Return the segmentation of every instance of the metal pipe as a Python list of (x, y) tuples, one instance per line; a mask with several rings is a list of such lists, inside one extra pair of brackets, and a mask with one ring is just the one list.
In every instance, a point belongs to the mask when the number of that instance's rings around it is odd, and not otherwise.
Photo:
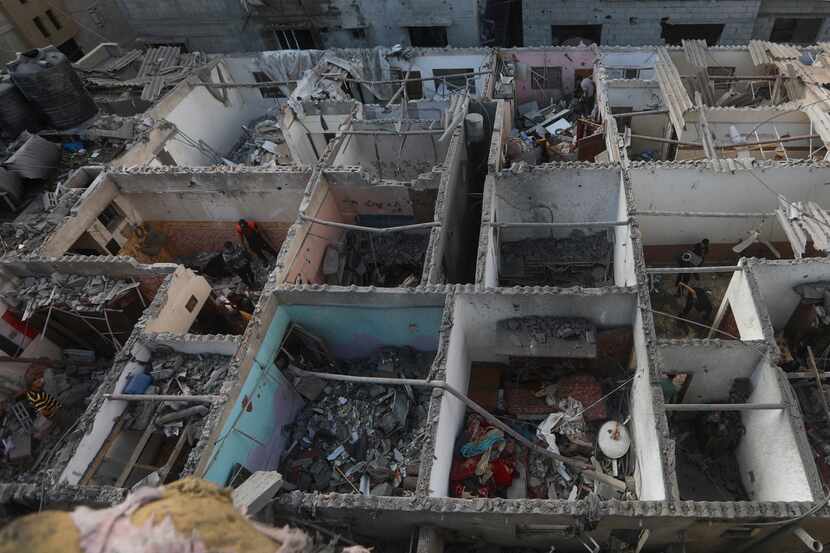
[(620, 118), (636, 116), (643, 115), (650, 115), (665, 114), (669, 113), (669, 109), (659, 109), (655, 110), (650, 110), (638, 111), (622, 113), (612, 114), (612, 117), (616, 118)]
[(606, 481), (597, 472), (589, 470), (589, 465), (552, 452), (533, 443), (504, 423), (465, 395), (448, 384), (442, 381), (399, 378), (369, 377), (307, 371), (292, 366), (291, 372), (302, 377), (314, 377), (320, 379), (365, 384), (424, 387), (441, 389), (451, 394), (461, 401), (469, 408), (526, 447), (555, 460), (566, 464), (585, 474)]
[(442, 128), (440, 129), (427, 129), (404, 131), (399, 132), (382, 130), (375, 131), (371, 130), (354, 130), (336, 131), (314, 132), (309, 134), (336, 134), (347, 135), (392, 136), (425, 135), (443, 134), (446, 130)]
[[(216, 88), (220, 89), (233, 88), (261, 88), (296, 84), (301, 81), (295, 80), (290, 80), (286, 81), (272, 81), (237, 83), (221, 83), (205, 82), (191, 83), (195, 86), (202, 86), (208, 88)], [(433, 77), (415, 78), (384, 80), (374, 81), (348, 78), (342, 80), (345, 82), (371, 85), (380, 84), (399, 84), (411, 82), (419, 82), (443, 80), (447, 77)], [(462, 73), (451, 75), (452, 78), (461, 77), (470, 77), (486, 75), (491, 75), (493, 71), (478, 71), (480, 72)], [(339, 79), (339, 76), (334, 75), (330, 78)], [(327, 74), (322, 76), (327, 79)]]
[(324, 220), (302, 214), (299, 215), (300, 219), (306, 221), (327, 226), (349, 230), (381, 234), (437, 227), (441, 226), (440, 222), (433, 222), (399, 226), (382, 228), (367, 227), (363, 226), (340, 223)]
[(580, 227), (604, 227), (625, 226), (629, 224), (629, 220), (623, 221), (607, 221), (585, 222), (489, 222), (488, 224), (495, 227), (507, 228), (512, 227), (559, 227), (563, 228)]
[(118, 400), (138, 402), (145, 401), (153, 401), (157, 402), (166, 401), (190, 402), (197, 403), (211, 403), (222, 398), (222, 396), (208, 395), (170, 395), (148, 394), (128, 394), (114, 393), (112, 394), (104, 394), (105, 400)]
[(812, 536), (801, 527), (796, 525), (792, 529), (792, 533), (811, 551), (819, 553), (823, 551), (823, 544)]
[(639, 139), (648, 141), (652, 141), (662, 143), (675, 144), (684, 146), (703, 147), (701, 143), (686, 142), (670, 139), (658, 137), (647, 136), (647, 135), (632, 134), (629, 136), (633, 139)]
[(758, 410), (778, 410), (785, 409), (786, 405), (781, 403), (775, 404), (760, 403), (740, 404), (664, 404), (666, 411), (674, 411), (678, 412), (693, 411), (735, 411)]
[(699, 267), (664, 267), (646, 268), (646, 274), (684, 274), (707, 273), (716, 273), (742, 271), (744, 267), (740, 266), (703, 266)]
[(727, 212), (696, 212), (674, 211), (640, 210), (635, 213), (638, 216), (671, 216), (709, 218), (762, 218), (775, 216), (774, 212), (765, 213), (763, 212), (737, 212), (733, 213)]

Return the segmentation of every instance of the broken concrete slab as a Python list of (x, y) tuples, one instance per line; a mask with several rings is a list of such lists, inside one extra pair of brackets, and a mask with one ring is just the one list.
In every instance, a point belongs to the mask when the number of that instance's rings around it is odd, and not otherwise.
[(235, 507), (244, 511), (247, 515), (252, 516), (258, 513), (267, 503), (273, 499), (281, 488), (283, 483), (283, 479), (281, 474), (275, 471), (257, 471), (232, 492), (232, 499)]

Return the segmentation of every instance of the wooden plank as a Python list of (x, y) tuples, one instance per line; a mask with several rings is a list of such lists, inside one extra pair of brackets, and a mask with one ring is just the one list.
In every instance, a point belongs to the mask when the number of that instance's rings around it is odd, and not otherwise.
[(173, 450), (165, 463), (158, 471), (160, 482), (163, 484), (181, 454), (185, 444), (189, 441), (189, 434), (191, 431), (191, 425), (187, 424), (183, 429)]
[(88, 485), (100, 466), (114, 441), (120, 434), (125, 423), (125, 417), (122, 415), (118, 420), (106, 440), (105, 440), (96, 456), (79, 483), (80, 486)]

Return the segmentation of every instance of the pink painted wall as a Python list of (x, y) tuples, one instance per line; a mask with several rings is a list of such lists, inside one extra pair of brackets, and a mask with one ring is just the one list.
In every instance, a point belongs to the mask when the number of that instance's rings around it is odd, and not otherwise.
[(516, 82), (516, 97), (518, 105), (535, 100), (539, 103), (540, 107), (548, 104), (551, 97), (557, 99), (561, 94), (568, 95), (573, 93), (575, 86), (574, 73), (576, 69), (592, 69), (595, 58), (595, 53), (587, 48), (583, 49), (556, 50), (550, 51), (521, 50), (504, 53), (505, 57), (512, 56), (520, 63), (525, 63), (532, 67), (562, 67), (562, 77), (563, 91), (532, 89), (530, 79)]
[[(286, 283), (322, 283), (321, 265), (327, 246), (338, 241), (343, 231), (340, 229), (329, 226), (306, 222), (306, 233), (286, 277)], [(317, 192), (325, 195), (316, 212), (308, 212), (309, 216), (332, 222), (349, 223), (354, 222), (344, 220), (338, 208), (336, 200), (327, 183), (321, 182)]]

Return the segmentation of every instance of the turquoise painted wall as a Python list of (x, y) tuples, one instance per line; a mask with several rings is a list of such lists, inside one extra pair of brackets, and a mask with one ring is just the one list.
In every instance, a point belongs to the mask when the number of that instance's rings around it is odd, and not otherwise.
[(306, 305), (290, 305), (278, 307), (239, 396), (220, 434), (204, 476), (208, 480), (225, 485), (236, 462), (252, 471), (277, 469), (282, 452), (287, 445), (284, 427), (292, 422), (304, 403), (291, 384), (276, 367), (273, 361), (289, 324), (295, 323), (321, 338), (337, 358), (344, 359), (366, 357), (380, 346), (408, 346), (424, 351), (436, 351), (443, 307), (328, 306)]

